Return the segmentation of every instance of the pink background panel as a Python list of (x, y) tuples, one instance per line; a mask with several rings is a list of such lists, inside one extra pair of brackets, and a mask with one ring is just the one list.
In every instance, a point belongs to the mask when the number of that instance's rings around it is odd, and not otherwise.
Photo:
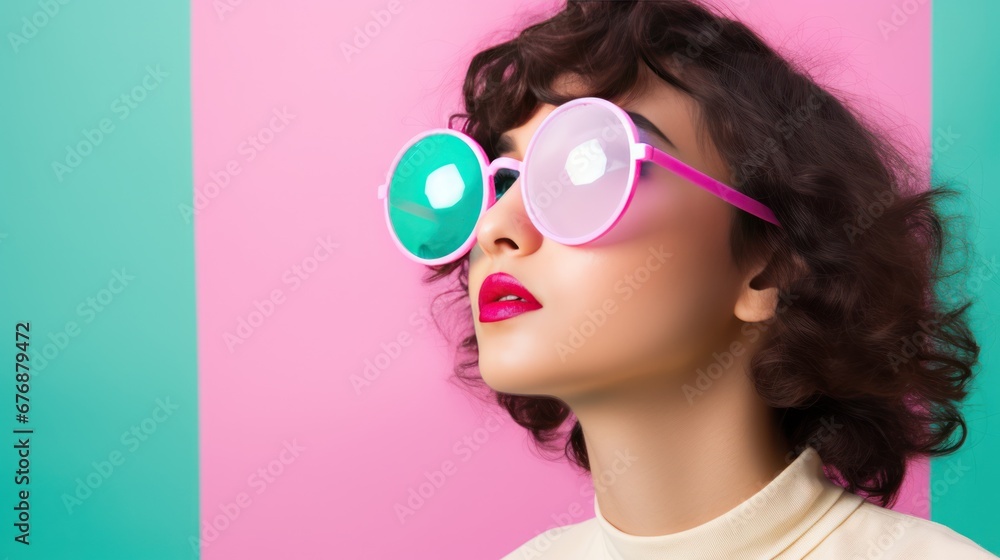
[[(192, 68), (200, 389), (202, 534), (204, 558), (481, 558), (498, 557), (545, 529), (593, 517), (588, 481), (563, 463), (545, 461), (531, 452), (525, 433), (507, 417), (494, 424), (491, 412), (450, 382), (453, 352), (449, 343), (425, 320), (433, 291), (420, 285), (424, 269), (400, 256), (387, 235), (375, 191), (399, 145), (418, 131), (446, 124), (447, 114), (459, 110), (459, 88), (470, 57), (534, 15), (552, 12), (556, 3), (406, 0), (341, 3), (294, 1), (228, 3), (224, 1), (192, 3)], [(877, 22), (892, 15), (892, 1), (852, 0), (840, 3), (752, 0), (730, 4), (733, 13), (763, 30), (776, 46), (796, 56), (823, 81), (855, 96), (866, 111), (896, 120), (898, 130), (923, 154), (929, 132), (929, 5), (922, 6), (898, 32), (883, 38)], [(400, 523), (395, 509), (449, 461), (453, 466), (413, 514)], [(927, 485), (926, 465), (920, 464), (910, 479), (899, 509), (926, 516), (912, 498)], [(350, 376), (362, 376), (367, 360), (385, 366), (371, 384), (356, 392)], [(359, 51), (345, 57), (345, 42)]]

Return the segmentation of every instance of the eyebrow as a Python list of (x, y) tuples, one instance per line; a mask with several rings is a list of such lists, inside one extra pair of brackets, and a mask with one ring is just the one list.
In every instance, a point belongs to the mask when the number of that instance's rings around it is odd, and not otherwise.
[[(661, 139), (672, 148), (676, 150), (676, 146), (659, 128), (643, 115), (639, 113), (630, 111), (625, 112), (632, 120), (638, 129), (653, 134)], [(499, 136), (495, 146), (496, 152), (500, 155), (508, 154), (514, 152), (514, 142), (512, 137), (508, 133), (504, 133)]]
[(625, 111), (633, 121), (637, 128), (653, 134), (661, 139), (672, 148), (677, 149), (676, 145), (654, 124), (642, 114), (630, 111)]
[(498, 154), (501, 155), (508, 154), (514, 152), (514, 143), (512, 137), (506, 133), (502, 133), (499, 137), (496, 143), (495, 148)]

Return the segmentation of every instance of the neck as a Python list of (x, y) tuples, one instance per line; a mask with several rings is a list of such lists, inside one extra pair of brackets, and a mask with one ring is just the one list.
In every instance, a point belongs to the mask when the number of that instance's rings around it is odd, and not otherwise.
[(693, 387), (690, 378), (679, 384), (677, 376), (663, 375), (635, 380), (566, 400), (581, 424), (589, 457), (595, 493), (602, 515), (619, 530), (637, 536), (665, 535), (689, 529), (716, 518), (752, 496), (780, 473), (789, 462), (790, 449), (775, 425), (772, 410), (757, 397), (744, 372), (742, 364), (736, 363), (726, 369), (708, 388), (693, 397), (683, 389)]

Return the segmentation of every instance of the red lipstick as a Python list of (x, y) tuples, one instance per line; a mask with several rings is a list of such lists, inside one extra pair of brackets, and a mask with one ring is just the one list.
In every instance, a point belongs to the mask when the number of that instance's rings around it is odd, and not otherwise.
[(500, 321), (517, 316), (523, 313), (541, 308), (542, 306), (528, 290), (514, 277), (508, 274), (500, 272), (491, 274), (484, 279), (479, 294), (479, 321), (483, 323)]

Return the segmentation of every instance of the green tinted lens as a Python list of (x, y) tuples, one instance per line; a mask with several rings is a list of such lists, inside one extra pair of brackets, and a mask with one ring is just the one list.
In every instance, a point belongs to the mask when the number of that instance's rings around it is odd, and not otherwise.
[(472, 148), (461, 139), (449, 134), (438, 133), (430, 135), (418, 141), (403, 154), (391, 177), (388, 192), (389, 216), (391, 225), (402, 245), (415, 256), (427, 259), (437, 259), (455, 252), (468, 240), (477, 223), (483, 202), (483, 173), (480, 162)]

